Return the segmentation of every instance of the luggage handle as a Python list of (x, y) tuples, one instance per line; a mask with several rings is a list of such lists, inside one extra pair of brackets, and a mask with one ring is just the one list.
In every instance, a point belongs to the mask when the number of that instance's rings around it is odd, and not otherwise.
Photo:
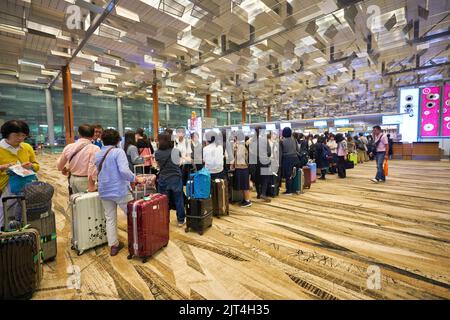
[(4, 228), (5, 232), (7, 229), (7, 225), (8, 221), (7, 216), (7, 212), (6, 201), (9, 200), (17, 199), (21, 201), (22, 205), (21, 204), (22, 218), (22, 225), (25, 226), (27, 225), (26, 205), (25, 201), (25, 197), (22, 195), (18, 195), (14, 196), (10, 196), (2, 197), (2, 202), (4, 214)]
[[(137, 177), (137, 173), (136, 168), (141, 167), (142, 167), (142, 173), (144, 176), (145, 172), (145, 164), (138, 164), (133, 166), (134, 170), (134, 174), (136, 178)], [(144, 183), (143, 197), (145, 197), (147, 192), (146, 187), (146, 180)], [(135, 196), (136, 201), (138, 197), (138, 193), (137, 186), (135, 186), (134, 194)]]

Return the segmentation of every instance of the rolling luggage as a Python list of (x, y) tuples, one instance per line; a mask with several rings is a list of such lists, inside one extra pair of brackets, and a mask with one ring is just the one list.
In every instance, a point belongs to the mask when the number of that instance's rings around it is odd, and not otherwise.
[(186, 227), (185, 232), (189, 232), (191, 229), (197, 232), (202, 235), (206, 229), (212, 226), (213, 214), (213, 202), (211, 198), (205, 199), (192, 199), (192, 198), (188, 200), (186, 207)]
[[(6, 208), (6, 201), (10, 199), (17, 199), (17, 197), (6, 197), (2, 198), (5, 218), (4, 221), (5, 232), (0, 232), (0, 300), (23, 299), (30, 299), (35, 291), (39, 286), (42, 276), (42, 252), (40, 244), (40, 233), (35, 229), (26, 227), (20, 229), (20, 222), (17, 222), (19, 229), (15, 230), (8, 229), (8, 217)], [(25, 201), (21, 198), (22, 204), (22, 223), (27, 224)]]
[(244, 201), (243, 192), (239, 190), (235, 190), (233, 187), (234, 183), (234, 172), (232, 171), (231, 170), (228, 174), (228, 185), (229, 193), (228, 191), (229, 198), (229, 202), (232, 203), (236, 203)]
[(310, 168), (311, 174), (310, 172), (311, 179), (311, 183), (316, 182), (317, 176), (317, 164), (313, 162), (310, 162), (306, 165)]
[(72, 213), (72, 250), (76, 250), (78, 255), (83, 254), (85, 250), (107, 243), (106, 228), (106, 220), (103, 206), (99, 196), (98, 192), (91, 192), (87, 193), (77, 193), (70, 196), (70, 206)]
[(311, 170), (309, 166), (305, 166), (302, 168), (303, 174), (303, 188), (306, 189), (310, 189), (311, 187)]
[(25, 201), (28, 224), (39, 231), (41, 238), (41, 245), (43, 252), (43, 257), (44, 261), (53, 261), (57, 254), (57, 239), (55, 215), (51, 208), (54, 189), (50, 184), (38, 181), (36, 182), (32, 182), (26, 185), (23, 190), (23, 194)]
[(127, 216), (128, 234), (128, 246), (129, 254), (127, 258), (130, 259), (134, 256), (141, 258), (144, 263), (156, 252), (163, 247), (167, 246), (169, 239), (169, 201), (167, 196), (162, 194), (157, 193), (143, 199), (130, 201), (128, 204)]
[(355, 166), (356, 165), (357, 165), (358, 162), (357, 155), (356, 153), (349, 153), (348, 156), (347, 160), (348, 158), (348, 160), (353, 162)]
[(229, 215), (229, 207), (228, 190), (227, 181), (223, 179), (216, 179), (212, 181), (212, 191), (213, 213), (214, 216), (218, 216)]
[(271, 178), (271, 182), (269, 186), (268, 195), (271, 197), (275, 197), (279, 196), (280, 186), (280, 182), (278, 176), (274, 175)]
[[(154, 174), (139, 174), (138, 171), (145, 172), (145, 166), (142, 164), (138, 165), (134, 165), (134, 172), (135, 176), (138, 176), (144, 178), (145, 183), (141, 184), (132, 183), (131, 185), (132, 189), (133, 196), (135, 200), (144, 198), (146, 196), (150, 194), (155, 193), (157, 192), (156, 188), (156, 184), (157, 176)], [(141, 168), (141, 171), (136, 169)]]
[(296, 168), (295, 177), (294, 175), (293, 184), (294, 191), (298, 194), (299, 194), (303, 193), (303, 189), (304, 187), (303, 183), (304, 179), (304, 174), (302, 169), (300, 168)]

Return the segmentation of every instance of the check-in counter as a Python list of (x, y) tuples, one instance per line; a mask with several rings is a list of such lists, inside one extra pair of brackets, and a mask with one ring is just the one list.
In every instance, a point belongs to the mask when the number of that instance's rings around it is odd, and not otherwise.
[(422, 142), (408, 143), (394, 142), (393, 149), (393, 159), (412, 160), (430, 160), (439, 161), (441, 158), (441, 152), (438, 142)]

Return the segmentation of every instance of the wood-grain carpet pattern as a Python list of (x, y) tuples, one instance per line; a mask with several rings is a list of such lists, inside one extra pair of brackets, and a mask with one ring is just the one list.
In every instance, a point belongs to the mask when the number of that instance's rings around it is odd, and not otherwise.
[[(213, 226), (202, 236), (176, 227), (175, 212), (171, 213), (170, 244), (144, 264), (139, 260), (127, 260), (127, 250), (122, 250), (118, 256), (110, 258), (107, 246), (93, 249), (80, 256), (70, 249), (71, 226), (66, 179), (55, 170), (56, 155), (43, 155), (38, 158), (42, 165), (39, 178), (54, 185), (56, 190), (53, 206), (56, 213), (58, 234), (58, 254), (56, 261), (44, 264), (44, 278), (34, 299), (333, 299), (450, 299), (450, 164), (442, 162), (406, 161), (391, 161), (388, 183), (375, 185), (368, 180), (374, 175), (375, 163), (369, 162), (348, 171), (348, 178), (342, 180), (330, 175), (327, 180), (314, 183), (311, 189), (298, 196), (281, 196), (268, 204), (255, 200), (253, 206), (245, 209), (232, 205), (230, 216), (214, 219)], [(381, 271), (381, 289), (370, 289), (367, 284), (368, 266), (377, 265)], [(78, 266), (81, 277), (81, 287), (77, 290), (67, 286), (72, 266)], [(119, 236), (125, 243), (127, 238), (125, 216), (119, 212)]]

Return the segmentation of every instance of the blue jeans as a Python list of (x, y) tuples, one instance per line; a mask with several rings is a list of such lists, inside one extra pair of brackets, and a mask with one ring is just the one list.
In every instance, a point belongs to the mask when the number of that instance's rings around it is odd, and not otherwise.
[(375, 179), (385, 181), (384, 168), (384, 164), (385, 152), (377, 152), (375, 155), (376, 162), (377, 166), (377, 173)]
[(158, 181), (158, 191), (159, 193), (167, 195), (169, 199), (169, 203), (174, 203), (175, 205), (177, 217), (178, 222), (184, 222), (185, 217), (184, 199), (182, 177), (174, 177), (166, 180), (162, 179)]

